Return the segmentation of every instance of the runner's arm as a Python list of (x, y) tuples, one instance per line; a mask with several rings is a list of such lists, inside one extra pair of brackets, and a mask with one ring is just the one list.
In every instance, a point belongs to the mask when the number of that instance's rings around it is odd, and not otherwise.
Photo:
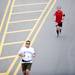
[(63, 17), (65, 17), (65, 14), (63, 14)]
[(33, 53), (33, 57), (37, 56), (36, 55), (36, 53)]
[(25, 57), (24, 51), (21, 49), (23, 48), (21, 48), (18, 53), (19, 56), (21, 57)]
[(25, 55), (21, 54), (17, 54), (21, 57), (25, 57)]

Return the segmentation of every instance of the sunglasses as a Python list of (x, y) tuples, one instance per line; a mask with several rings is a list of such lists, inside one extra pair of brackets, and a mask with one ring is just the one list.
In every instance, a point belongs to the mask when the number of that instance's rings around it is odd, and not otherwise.
[(27, 43), (25, 44), (29, 44), (31, 43)]

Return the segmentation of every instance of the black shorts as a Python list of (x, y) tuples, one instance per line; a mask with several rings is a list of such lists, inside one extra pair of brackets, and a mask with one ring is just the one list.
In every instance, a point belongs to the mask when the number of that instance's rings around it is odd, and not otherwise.
[(62, 27), (62, 21), (60, 24), (59, 22), (56, 26)]
[(32, 63), (22, 63), (22, 71), (26, 71), (26, 69), (31, 70), (31, 67)]

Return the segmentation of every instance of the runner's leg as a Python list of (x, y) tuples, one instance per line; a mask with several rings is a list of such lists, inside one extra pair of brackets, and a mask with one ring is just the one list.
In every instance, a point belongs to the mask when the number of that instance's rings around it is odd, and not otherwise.
[(59, 30), (60, 28), (57, 24), (56, 29), (57, 37), (59, 37)]
[(26, 75), (26, 71), (23, 71), (23, 75)]
[(62, 30), (62, 22), (59, 24), (60, 28), (60, 34)]
[(30, 73), (29, 69), (26, 69), (26, 75), (29, 75), (29, 71)]

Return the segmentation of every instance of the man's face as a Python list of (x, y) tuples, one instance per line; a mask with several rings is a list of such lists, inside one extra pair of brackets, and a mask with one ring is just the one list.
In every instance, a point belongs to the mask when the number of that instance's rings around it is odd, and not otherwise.
[(28, 48), (30, 47), (30, 42), (26, 42), (25, 46)]

